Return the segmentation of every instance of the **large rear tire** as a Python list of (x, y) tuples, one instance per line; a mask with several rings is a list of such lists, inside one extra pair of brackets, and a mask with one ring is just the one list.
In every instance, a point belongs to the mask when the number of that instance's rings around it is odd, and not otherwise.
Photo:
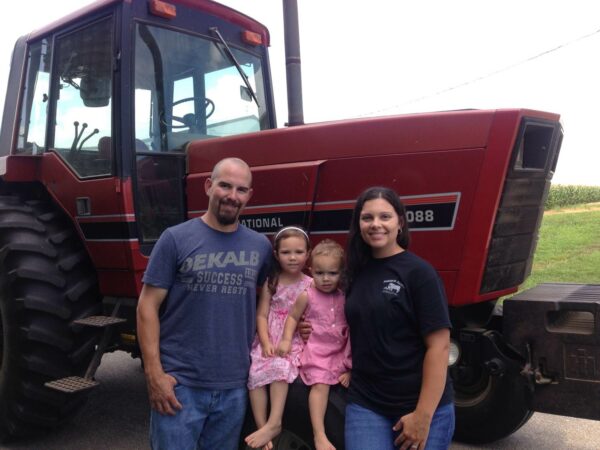
[(454, 377), (454, 382), (456, 413), (456, 427), (454, 436), (455, 440), (471, 444), (485, 444), (501, 439), (515, 432), (529, 420), (533, 413), (529, 408), (529, 400), (531, 393), (523, 377), (517, 374), (509, 373), (494, 375), (481, 365), (480, 367), (471, 367), (472, 373), (470, 377)]
[(72, 375), (83, 375), (94, 352), (98, 337), (96, 332), (72, 324), (72, 320), (100, 313), (101, 303), (95, 272), (72, 224), (48, 201), (25, 201), (18, 195), (0, 195), (0, 440), (45, 432), (60, 425), (74, 414), (84, 404), (86, 394), (67, 395), (44, 387), (44, 382)]

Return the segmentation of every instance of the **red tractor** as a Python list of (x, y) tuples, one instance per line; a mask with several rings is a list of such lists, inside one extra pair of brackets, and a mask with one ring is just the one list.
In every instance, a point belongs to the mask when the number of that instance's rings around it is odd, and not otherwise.
[[(255, 194), (242, 219), (245, 225), (267, 234), (286, 224), (302, 224), (316, 241), (327, 236), (344, 244), (354, 199), (366, 186), (385, 185), (394, 188), (406, 202), (413, 235), (413, 250), (434, 265), (445, 283), (453, 324), (450, 370), (456, 391), (457, 439), (477, 443), (499, 439), (518, 429), (535, 410), (600, 419), (600, 403), (585, 401), (600, 395), (600, 373), (594, 364), (598, 356), (600, 286), (543, 285), (504, 302), (504, 313), (497, 305), (497, 298), (515, 293), (530, 271), (545, 200), (563, 136), (558, 115), (530, 110), (460, 111), (353, 120), (276, 129), (268, 54), (269, 32), (263, 25), (240, 13), (208, 0), (102, 0), (17, 41), (14, 49), (0, 139), (0, 437), (9, 438), (52, 429), (76, 413), (85, 400), (103, 352), (125, 349), (137, 358), (135, 310), (143, 273), (154, 243), (165, 228), (203, 213), (208, 204), (202, 186), (214, 164), (225, 156), (238, 156), (253, 168)], [(293, 386), (278, 449), (296, 448), (312, 441), (303, 385)], [(335, 444), (342, 449), (344, 392), (333, 391), (326, 421)]]

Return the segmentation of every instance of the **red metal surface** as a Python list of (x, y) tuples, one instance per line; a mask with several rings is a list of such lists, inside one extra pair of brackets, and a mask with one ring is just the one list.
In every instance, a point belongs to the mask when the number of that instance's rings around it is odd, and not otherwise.
[[(437, 269), (445, 284), (450, 305), (458, 306), (489, 300), (515, 291), (517, 286), (480, 296), (479, 291), (491, 233), (512, 149), (523, 116), (538, 117), (557, 121), (557, 115), (524, 110), (501, 110), (497, 111), (466, 111), (391, 117), (310, 125), (192, 143), (188, 149), (188, 171), (187, 184), (188, 216), (200, 216), (207, 206), (204, 182), (215, 162), (227, 156), (240, 156), (252, 166), (254, 194), (241, 219), (262, 232), (278, 226), (284, 218), (309, 227), (313, 233), (313, 242), (328, 237), (344, 244), (350, 213), (356, 197), (366, 186), (385, 185), (397, 190), (409, 208), (447, 205), (452, 212), (441, 225), (413, 227), (411, 249), (431, 262)], [(89, 223), (101, 230), (104, 223), (129, 226), (134, 231), (135, 215), (131, 181), (114, 178), (80, 180), (56, 153), (49, 152), (40, 157), (4, 157), (10, 181), (39, 179), (62, 208), (72, 217), (79, 232)], [(138, 295), (148, 258), (142, 254), (136, 238), (112, 240), (101, 237), (84, 241), (99, 275), (102, 292), (108, 295), (134, 297)], [(76, 216), (77, 197), (89, 197), (92, 211), (90, 216)], [(331, 223), (341, 219), (339, 226)]]
[[(440, 273), (445, 283), (450, 304), (456, 306), (489, 300), (515, 291), (516, 287), (481, 295), (479, 291), (491, 232), (511, 153), (521, 119), (526, 116), (558, 121), (558, 115), (528, 110), (449, 112), (335, 122), (275, 130), (191, 144), (188, 151), (190, 209), (199, 212), (206, 208), (205, 195), (195, 196), (215, 162), (226, 156), (239, 156), (260, 172), (255, 187), (256, 194), (251, 203), (253, 210), (276, 215), (296, 208), (315, 213), (351, 209), (354, 200), (365, 187), (376, 185), (386, 185), (396, 190), (407, 204), (434, 204), (456, 197), (457, 211), (451, 227), (446, 229), (413, 229), (411, 249), (431, 262)], [(314, 164), (318, 173), (289, 172), (289, 164), (301, 161)], [(322, 232), (314, 240), (330, 237), (344, 243), (346, 235), (339, 232)], [(308, 206), (302, 203), (314, 193), (314, 204)], [(317, 179), (316, 188), (302, 179)]]
[(473, 204), (473, 210), (468, 222), (468, 228), (467, 233), (469, 238), (465, 243), (464, 252), (457, 281), (454, 305), (473, 303), (475, 299), (480, 299), (479, 292), (481, 278), (483, 274), (489, 241), (509, 162), (522, 114), (506, 111), (499, 111), (496, 115), (496, 119), (490, 132), (485, 161), (482, 170)]
[[(266, 27), (257, 21), (233, 9), (209, 0), (171, 0), (165, 2), (175, 4), (179, 4), (211, 14), (261, 35), (263, 40), (263, 45), (269, 46), (270, 40), (270, 36)], [(103, 9), (113, 4), (122, 3), (131, 3), (135, 1), (147, 1), (145, 0), (99, 0), (78, 10), (31, 33), (28, 40), (35, 40), (57, 29), (69, 24), (78, 22), (83, 18)]]
[(248, 16), (224, 5), (208, 0), (169, 0), (174, 4), (180, 4), (209, 13), (210, 14), (220, 17), (227, 21), (238, 25), (250, 31), (260, 34), (262, 38), (263, 45), (269, 46), (270, 42), (270, 37), (268, 29), (263, 24)]
[[(98, 271), (102, 291), (105, 295), (137, 297), (138, 293), (135, 281), (135, 270), (144, 271), (145, 263), (140, 264), (140, 259), (144, 260), (139, 253), (139, 245), (138, 241), (95, 239), (86, 239), (81, 227), (91, 223), (97, 224), (108, 223), (135, 223), (130, 180), (121, 180), (115, 177), (84, 180), (78, 179), (73, 172), (55, 152), (47, 152), (39, 160), (39, 179), (46, 187), (51, 196), (71, 218), (86, 247), (94, 265)], [(85, 197), (90, 198), (91, 216), (77, 216), (76, 198)]]
[(40, 167), (40, 179), (55, 199), (72, 218), (76, 216), (76, 205), (75, 198), (80, 197), (89, 197), (92, 205), (92, 215), (96, 216), (103, 215), (123, 215), (122, 204), (122, 190), (113, 178), (103, 178), (83, 180), (77, 178), (73, 172), (61, 158), (55, 152), (48, 152), (43, 155)]
[(99, 0), (71, 13), (62, 18), (48, 24), (37, 30), (36, 30), (29, 35), (28, 40), (29, 41), (35, 40), (47, 34), (52, 32), (56, 29), (72, 23), (75, 23), (79, 21), (83, 18), (113, 4), (122, 3), (131, 3), (132, 0)]
[(252, 167), (345, 157), (379, 156), (378, 155), (472, 148), (482, 148), (486, 143), (495, 111), (461, 111), (451, 112), (362, 119), (308, 125), (290, 128), (270, 130), (235, 136), (210, 141), (197, 141), (190, 144), (188, 148), (189, 173), (200, 173), (210, 171), (215, 163), (225, 155), (236, 156), (251, 162)]
[(2, 179), (7, 182), (27, 182), (39, 180), (39, 163), (41, 159), (41, 156), (28, 156), (10, 155), (8, 156), (0, 157), (0, 168), (4, 168), (0, 172), (1, 174), (3, 171)]

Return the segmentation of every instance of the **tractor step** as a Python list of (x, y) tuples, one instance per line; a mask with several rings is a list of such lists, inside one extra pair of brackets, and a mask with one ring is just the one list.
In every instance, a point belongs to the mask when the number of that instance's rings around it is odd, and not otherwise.
[(126, 322), (126, 319), (117, 317), (105, 316), (92, 316), (81, 319), (76, 320), (72, 323), (76, 324), (95, 327), (100, 328), (106, 327), (121, 323)]
[(67, 393), (75, 393), (80, 392), (91, 389), (100, 384), (95, 380), (74, 376), (64, 378), (45, 383), (45, 386), (52, 389)]

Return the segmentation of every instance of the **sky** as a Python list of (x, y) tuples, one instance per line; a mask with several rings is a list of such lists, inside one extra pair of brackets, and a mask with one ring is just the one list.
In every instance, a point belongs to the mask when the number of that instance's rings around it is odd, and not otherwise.
[[(528, 108), (560, 113), (565, 135), (553, 183), (600, 185), (600, 144), (595, 132), (600, 128), (600, 2), (593, 0), (508, 0), (498, 1), (466, 0), (362, 0), (299, 0), (304, 115), (305, 123), (376, 116), (459, 109)], [(23, 0), (12, 5), (10, 13), (4, 15), (0, 54), (0, 98), (3, 102), (13, 44), (19, 36), (61, 17), (90, 2), (85, 0), (56, 0), (49, 2)], [(221, 2), (257, 19), (269, 28), (271, 36), (270, 56), (279, 127), (287, 121), (283, 24), (281, 0), (222, 0)]]

